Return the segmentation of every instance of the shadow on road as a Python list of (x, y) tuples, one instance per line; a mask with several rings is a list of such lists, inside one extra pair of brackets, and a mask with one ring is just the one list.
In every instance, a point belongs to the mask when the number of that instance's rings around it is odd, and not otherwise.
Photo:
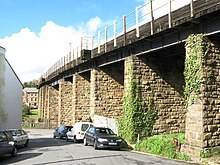
[(51, 151), (53, 146), (61, 146), (75, 144), (72, 142), (66, 142), (66, 141), (62, 139), (44, 138), (37, 138), (33, 139), (30, 139), (28, 147), (19, 147), (18, 150), (18, 155), (15, 157), (11, 157), (11, 155), (10, 154), (6, 155), (0, 157), (0, 164), (9, 164), (18, 162), (35, 157), (37, 157), (43, 154), (44, 152)]
[(3, 165), (14, 163), (18, 162), (32, 158), (42, 155), (44, 153), (19, 153), (16, 157), (12, 157), (9, 155), (1, 156), (0, 159), (0, 164)]

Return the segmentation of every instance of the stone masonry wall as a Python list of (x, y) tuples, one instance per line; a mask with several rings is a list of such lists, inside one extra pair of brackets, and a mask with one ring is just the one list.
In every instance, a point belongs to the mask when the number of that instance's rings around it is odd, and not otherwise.
[(40, 88), (38, 92), (38, 102), (39, 116), (41, 119), (42, 121), (44, 117), (43, 116), (43, 110), (44, 98), (43, 100), (44, 96), (44, 93), (43, 92), (44, 86)]
[[(115, 118), (116, 119), (121, 116), (122, 111), (123, 99), (123, 89), (124, 89), (123, 85), (110, 75), (115, 72), (113, 72), (110, 67), (104, 71), (102, 69), (96, 68), (91, 71), (91, 104), (90, 102), (91, 114), (93, 119), (93, 115), (104, 116), (104, 117)], [(111, 71), (111, 74), (106, 73)], [(124, 75), (120, 75), (121, 78)]]
[(74, 74), (73, 77), (73, 101), (72, 99), (73, 105), (73, 123), (81, 121), (90, 121), (90, 73), (85, 73), (81, 74)]
[[(137, 58), (139, 57), (128, 57), (125, 62), (125, 85), (128, 80), (128, 67), (133, 64), (133, 70), (134, 80), (136, 79), (140, 71), (141, 75), (142, 97), (143, 103), (148, 101), (149, 96), (153, 98), (154, 105), (156, 110), (158, 111), (157, 115), (156, 120), (153, 127), (153, 134), (171, 133), (184, 132), (185, 126), (185, 117), (184, 102), (182, 94), (182, 85), (184, 84), (182, 70), (181, 66), (184, 64), (178, 65), (179, 61), (177, 59), (179, 58), (173, 58), (173, 60), (176, 60), (174, 64), (170, 58), (164, 59), (163, 57), (155, 62), (153, 57)], [(161, 65), (162, 62), (166, 62), (164, 61), (167, 60), (166, 66)]]
[(73, 113), (72, 112), (72, 83), (68, 81), (61, 81), (59, 84), (59, 93), (60, 101), (59, 106), (60, 106), (58, 117), (61, 119), (58, 119), (58, 124), (61, 125), (71, 125), (73, 124), (72, 117)]
[(204, 115), (203, 113), (204, 121), (204, 134), (203, 136), (204, 142), (203, 144), (205, 149), (213, 149), (218, 148), (220, 151), (220, 45), (219, 38), (215, 38), (211, 37), (209, 38), (212, 44), (212, 47), (208, 55), (205, 60), (205, 64), (203, 64), (207, 67), (212, 68), (212, 77), (210, 81), (207, 81), (207, 77), (204, 73), (204, 79), (206, 79), (206, 82), (205, 80), (203, 86), (204, 94), (203, 92), (204, 98), (203, 105), (203, 109)]
[(45, 96), (44, 99), (43, 112), (44, 122), (47, 126), (49, 122), (49, 116), (48, 111), (49, 113), (48, 104), (48, 96), (49, 98), (48, 93), (48, 86), (45, 86), (44, 92)]
[(59, 93), (58, 89), (57, 89), (53, 87), (50, 87), (48, 88), (49, 92), (49, 97), (50, 95), (49, 104), (49, 127), (52, 128), (56, 128), (58, 125), (58, 118), (59, 102)]

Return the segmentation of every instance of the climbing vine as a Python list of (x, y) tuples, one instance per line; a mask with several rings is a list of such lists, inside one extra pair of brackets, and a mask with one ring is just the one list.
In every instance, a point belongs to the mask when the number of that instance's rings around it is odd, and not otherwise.
[[(185, 82), (184, 95), (186, 103), (186, 105), (194, 103), (198, 98), (198, 96), (201, 92), (201, 86), (203, 81), (204, 71), (203, 65), (205, 57), (206, 56), (208, 52), (210, 47), (210, 43), (204, 34), (197, 34), (195, 35), (190, 35), (187, 39), (185, 45), (186, 49), (185, 70), (184, 71)], [(211, 71), (209, 76), (208, 74), (209, 78), (211, 74)], [(210, 67), (209, 69), (206, 70), (210, 70)]]
[(123, 114), (122, 118), (118, 121), (118, 127), (119, 135), (125, 139), (127, 141), (132, 142), (136, 142), (139, 134), (140, 139), (142, 138), (150, 135), (153, 125), (153, 121), (155, 117), (155, 112), (152, 107), (153, 107), (153, 99), (149, 98), (147, 103), (143, 104), (142, 102), (141, 95), (141, 89), (140, 72), (137, 81), (133, 81), (133, 69), (132, 65), (129, 69), (129, 76), (128, 74), (129, 79), (127, 88), (128, 88), (123, 101)]

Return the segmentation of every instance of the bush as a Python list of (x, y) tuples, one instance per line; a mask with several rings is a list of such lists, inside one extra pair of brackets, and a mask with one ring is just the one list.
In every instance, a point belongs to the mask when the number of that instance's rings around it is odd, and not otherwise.
[(32, 114), (31, 113), (31, 111), (29, 110), (31, 110), (29, 106), (25, 105), (23, 105), (22, 108), (22, 115), (25, 116)]
[(185, 141), (185, 139), (184, 134), (164, 134), (162, 135), (156, 135), (151, 137), (146, 140), (141, 141), (136, 144), (135, 146), (135, 150), (139, 151), (146, 152), (159, 155), (170, 158), (174, 159), (189, 160), (189, 157), (179, 152), (176, 152), (175, 147), (173, 143), (173, 138), (178, 138), (182, 145)]

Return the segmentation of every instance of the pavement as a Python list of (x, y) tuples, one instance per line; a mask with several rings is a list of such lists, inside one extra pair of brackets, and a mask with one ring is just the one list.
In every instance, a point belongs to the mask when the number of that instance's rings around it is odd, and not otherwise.
[(201, 160), (201, 164), (210, 165), (220, 165), (220, 154), (218, 154), (218, 155), (210, 157), (211, 158), (202, 158)]

